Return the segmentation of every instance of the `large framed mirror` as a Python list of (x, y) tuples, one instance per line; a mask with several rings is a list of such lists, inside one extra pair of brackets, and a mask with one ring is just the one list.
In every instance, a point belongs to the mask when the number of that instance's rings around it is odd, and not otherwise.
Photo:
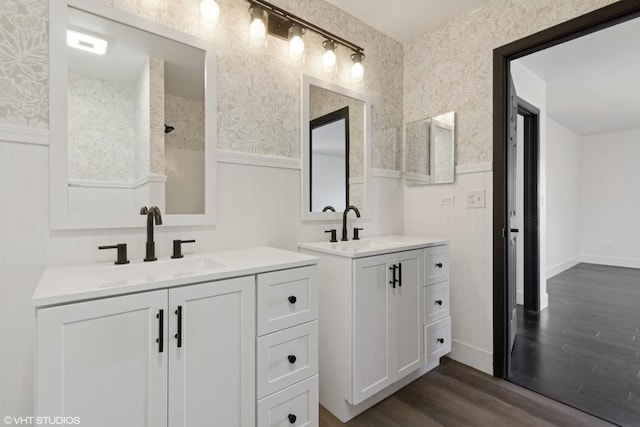
[(453, 183), (455, 179), (455, 112), (451, 111), (440, 115), (407, 123), (405, 127), (404, 172), (405, 182), (409, 185)]
[(368, 166), (368, 142), (370, 138), (370, 102), (365, 95), (307, 76), (303, 76), (302, 113), (302, 156), (303, 160), (302, 181), (302, 219), (307, 220), (329, 220), (341, 218), (341, 214), (348, 205), (355, 205), (362, 211), (366, 211)]
[(158, 206), (163, 214), (163, 223), (167, 225), (213, 225), (216, 219), (216, 64), (215, 51), (211, 43), (165, 26), (90, 0), (50, 1), (50, 206), (51, 229), (142, 227), (146, 223), (139, 213), (142, 206)]

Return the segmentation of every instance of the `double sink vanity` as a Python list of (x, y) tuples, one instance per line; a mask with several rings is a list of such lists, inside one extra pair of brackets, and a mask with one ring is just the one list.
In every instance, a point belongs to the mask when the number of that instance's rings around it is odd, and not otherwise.
[(447, 241), (395, 236), (339, 242), (301, 243), (299, 253), (267, 247), (237, 249), (145, 263), (67, 267), (46, 270), (32, 298), (36, 311), (36, 415), (79, 416), (83, 423), (94, 426), (196, 426), (213, 419), (216, 426), (318, 426), (318, 402), (345, 422), (437, 365), (440, 357), (450, 351), (450, 320), (448, 306), (448, 266)]

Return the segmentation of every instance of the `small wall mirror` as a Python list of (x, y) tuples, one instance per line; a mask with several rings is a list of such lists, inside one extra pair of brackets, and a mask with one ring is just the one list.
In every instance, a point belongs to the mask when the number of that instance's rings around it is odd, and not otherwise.
[(50, 144), (51, 148), (51, 227), (57, 229), (130, 227), (145, 226), (138, 212), (142, 206), (159, 206), (166, 225), (198, 225), (215, 223), (216, 150), (215, 55), (210, 44), (195, 37), (110, 7), (85, 0), (69, 0), (66, 5), (62, 2), (51, 2), (50, 34), (51, 102)]
[(455, 112), (451, 111), (431, 118), (427, 118), (407, 123), (405, 129), (404, 172), (405, 182), (410, 185), (452, 183), (455, 179)]
[[(302, 219), (337, 219), (350, 203), (362, 210), (366, 210), (367, 154), (367, 144), (369, 128), (370, 104), (365, 96), (346, 89), (304, 75), (303, 79), (302, 144), (303, 163), (302, 184), (303, 194)], [(328, 210), (329, 205), (335, 212)]]

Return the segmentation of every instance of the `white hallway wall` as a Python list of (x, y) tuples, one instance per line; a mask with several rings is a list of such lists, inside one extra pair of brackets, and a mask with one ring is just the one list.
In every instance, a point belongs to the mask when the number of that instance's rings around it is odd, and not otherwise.
[(580, 162), (580, 150), (581, 144), (579, 135), (563, 126), (551, 118), (547, 118), (547, 126), (546, 131), (547, 141), (545, 161), (546, 165), (546, 177), (548, 185), (546, 195), (547, 235), (547, 270), (541, 270), (543, 279), (549, 278), (577, 264), (579, 260), (580, 233), (579, 218), (581, 209), (580, 204), (581, 183)]
[(637, 215), (640, 210), (640, 197), (638, 197), (638, 185), (640, 181), (640, 169), (637, 162), (640, 157), (640, 129), (630, 129), (580, 137), (580, 168), (579, 193), (580, 261), (601, 264), (640, 268), (640, 222)]

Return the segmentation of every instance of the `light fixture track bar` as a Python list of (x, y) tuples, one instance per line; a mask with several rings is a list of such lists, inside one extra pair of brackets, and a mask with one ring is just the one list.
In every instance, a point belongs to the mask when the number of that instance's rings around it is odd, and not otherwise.
[(272, 13), (278, 15), (287, 20), (305, 27), (305, 28), (334, 41), (339, 44), (340, 44), (355, 52), (364, 53), (364, 49), (356, 44), (352, 43), (347, 40), (321, 28), (310, 22), (296, 16), (270, 3), (263, 0), (247, 0), (250, 4), (264, 8), (268, 13)]

